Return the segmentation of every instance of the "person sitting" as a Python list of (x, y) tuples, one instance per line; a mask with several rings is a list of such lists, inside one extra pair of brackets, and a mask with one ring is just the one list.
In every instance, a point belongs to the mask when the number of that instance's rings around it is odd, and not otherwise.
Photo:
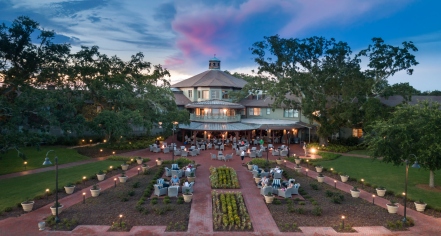
[(269, 180), (267, 176), (263, 176), (260, 181), (259, 184), (260, 186), (264, 187), (268, 185)]
[(179, 179), (175, 174), (171, 180), (171, 184), (174, 186), (179, 185), (180, 180)]
[(186, 181), (183, 185), (185, 187), (189, 187), (189, 182)]

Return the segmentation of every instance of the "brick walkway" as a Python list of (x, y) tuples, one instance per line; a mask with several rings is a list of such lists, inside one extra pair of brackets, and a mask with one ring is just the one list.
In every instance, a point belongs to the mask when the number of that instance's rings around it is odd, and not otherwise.
[[(111, 226), (91, 226), (83, 225), (76, 227), (72, 232), (38, 231), (37, 223), (50, 215), (49, 205), (43, 207), (16, 218), (10, 218), (0, 221), (0, 235), (83, 235), (201, 235), (438, 235), (441, 227), (441, 219), (433, 218), (417, 212), (411, 209), (407, 209), (407, 215), (415, 220), (416, 226), (407, 231), (394, 233), (382, 227), (354, 227), (359, 233), (339, 234), (329, 227), (300, 227), (302, 233), (281, 233), (277, 227), (259, 191), (255, 186), (251, 173), (242, 165), (239, 157), (234, 155), (233, 160), (229, 162), (211, 160), (210, 152), (215, 153), (215, 150), (202, 151), (198, 157), (189, 157), (201, 165), (197, 171), (196, 181), (189, 223), (187, 232), (180, 233), (174, 232), (165, 232), (165, 226), (137, 226), (132, 228), (130, 232), (106, 232)], [(235, 189), (230, 191), (241, 191), (243, 195), (255, 232), (213, 232), (212, 221), (212, 215), (211, 190), (209, 180), (209, 167), (225, 165), (232, 167), (236, 170), (242, 189)], [(123, 154), (127, 156), (140, 156), (150, 158), (149, 166), (155, 165), (155, 158), (160, 157), (164, 160), (171, 160), (171, 154), (153, 154), (146, 149)], [(78, 192), (59, 200), (65, 209), (82, 201), (82, 192)], [(104, 190), (113, 187), (113, 177), (109, 177), (100, 183), (100, 187)], [(348, 193), (352, 186), (338, 181), (337, 188)], [(291, 145), (291, 150), (298, 155), (304, 155), (300, 145)], [(376, 197), (375, 204), (384, 208), (388, 202), (380, 197)], [(372, 202), (372, 195), (361, 190), (360, 198)], [(125, 173), (130, 177), (137, 175), (137, 168), (133, 168)], [(334, 187), (334, 180), (326, 177), (324, 181)], [(312, 178), (318, 176), (316, 172), (309, 170), (308, 175)], [(294, 164), (288, 162), (286, 167), (293, 168)], [(403, 215), (403, 207), (401, 206), (398, 213)], [(274, 161), (275, 157), (270, 154), (269, 159)], [(223, 153), (231, 153), (230, 147)], [(90, 192), (86, 189), (87, 197), (90, 197)], [(27, 174), (23, 172), (17, 176)], [(315, 155), (308, 158), (315, 158)]]

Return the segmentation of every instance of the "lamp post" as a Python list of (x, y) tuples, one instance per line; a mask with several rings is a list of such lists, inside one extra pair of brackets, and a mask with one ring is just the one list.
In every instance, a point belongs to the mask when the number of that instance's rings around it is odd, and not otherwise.
[(269, 161), (268, 157), (270, 149), (268, 149), (267, 152), (267, 164)]
[[(407, 159), (405, 160), (404, 161), (406, 166), (405, 167), (405, 184), (404, 201), (404, 218), (402, 219), (403, 223), (407, 223), (406, 213), (407, 205), (407, 194), (408, 176), (409, 162), (411, 162)], [(412, 164), (412, 168), (420, 168), (420, 166), (417, 161), (418, 158), (413, 154), (409, 154), (409, 156), (411, 156), (415, 157), (415, 161), (413, 165)]]
[(174, 139), (174, 133), (176, 129), (176, 127), (179, 123), (176, 121), (172, 122), (173, 124), (172, 133), (173, 131), (172, 140), (172, 161), (174, 164), (174, 152), (175, 148)]
[(287, 155), (289, 158), (290, 154), (289, 152), (290, 148), (290, 144), (289, 146), (290, 142), (290, 138), (291, 136), (289, 131), (288, 134), (288, 138), (287, 147), (288, 145), (287, 149), (288, 149)]
[[(55, 187), (55, 203), (56, 211), (55, 222), (56, 224), (60, 222), (58, 215), (58, 205), (59, 207), (58, 198), (58, 158), (56, 155), (54, 159), (55, 165), (56, 180)], [(46, 154), (45, 161), (44, 159), (43, 165), (52, 165), (52, 163), (49, 159), (48, 155), (51, 151), (55, 151), (53, 150), (49, 150)]]

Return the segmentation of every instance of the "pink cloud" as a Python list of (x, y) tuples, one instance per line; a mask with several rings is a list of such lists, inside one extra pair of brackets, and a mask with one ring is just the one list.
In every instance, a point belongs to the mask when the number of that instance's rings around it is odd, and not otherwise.
[(175, 57), (169, 57), (163, 62), (165, 62), (164, 67), (167, 68), (172, 68), (176, 67), (185, 63), (185, 60), (181, 59), (183, 58)]

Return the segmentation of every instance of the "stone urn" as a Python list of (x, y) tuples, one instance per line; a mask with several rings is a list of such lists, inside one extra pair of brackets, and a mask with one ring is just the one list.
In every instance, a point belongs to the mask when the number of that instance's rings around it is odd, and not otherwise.
[(90, 189), (91, 195), (93, 197), (98, 197), (100, 195), (100, 191), (101, 189), (100, 188), (96, 189), (92, 189), (94, 188)]
[(385, 196), (386, 190), (385, 188), (376, 188), (376, 191), (377, 195), (381, 197)]
[(67, 193), (68, 194), (72, 194), (74, 192), (75, 186), (64, 186), (66, 194)]
[(296, 172), (300, 173), (302, 169), (301, 167), (296, 167), (294, 168)]
[(300, 158), (296, 158), (295, 161), (295, 162), (298, 166), (301, 162), (301, 159)]
[(99, 181), (103, 181), (105, 178), (105, 174), (98, 174), (96, 175), (98, 180)]
[(143, 159), (142, 158), (138, 158), (137, 159), (136, 158), (137, 164), (141, 165), (143, 163)]
[(318, 182), (323, 183), (325, 178), (324, 176), (317, 176), (317, 178)]
[(25, 212), (29, 212), (32, 211), (34, 203), (34, 201), (26, 201), (21, 203), (22, 207)]
[[(52, 206), (50, 207), (52, 214), (52, 215), (56, 215), (56, 207)], [(58, 214), (60, 214), (62, 212), (63, 206), (64, 205), (59, 205), (58, 210)]]
[(278, 165), (282, 165), (284, 162), (284, 161), (280, 159), (281, 160), (277, 159), (276, 162)]
[(258, 184), (260, 182), (261, 178), (262, 177), (255, 177), (254, 179), (256, 184)]
[(353, 198), (358, 198), (360, 194), (360, 191), (358, 190), (351, 189), (350, 192)]
[(248, 170), (250, 170), (251, 171), (253, 167), (253, 164), (247, 164), (248, 168)]
[(315, 167), (316, 171), (316, 172), (321, 173), (323, 171), (323, 167), (321, 166), (317, 166)]
[(145, 173), (149, 167), (147, 166), (141, 166), (143, 174), (144, 173)]
[(349, 177), (348, 175), (340, 175), (342, 183), (343, 182), (347, 182)]
[(127, 180), (127, 176), (120, 176), (118, 177), (120, 182), (123, 183), (125, 183)]
[(188, 182), (195, 182), (195, 178), (197, 178), (193, 176), (193, 177), (188, 176), (187, 178)]
[(191, 193), (185, 193), (183, 194), (184, 202), (188, 203), (192, 201), (193, 194)]
[(267, 195), (263, 196), (265, 197), (265, 202), (269, 204), (273, 202), (274, 198), (274, 196), (272, 195)]
[(418, 212), (424, 212), (425, 208), (426, 208), (427, 204), (423, 202), (414, 202), (416, 209)]
[(129, 170), (128, 169), (129, 165), (127, 164), (122, 164), (121, 166), (123, 171)]
[(386, 204), (388, 212), (391, 214), (396, 214), (398, 210), (398, 205), (395, 203), (390, 203)]
[(156, 160), (156, 162), (158, 166), (162, 165), (162, 160)]

